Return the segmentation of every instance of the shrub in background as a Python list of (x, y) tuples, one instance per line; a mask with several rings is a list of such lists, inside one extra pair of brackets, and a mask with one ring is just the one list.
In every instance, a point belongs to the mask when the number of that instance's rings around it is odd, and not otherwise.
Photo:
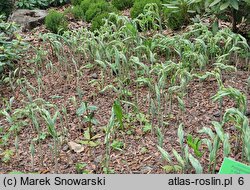
[[(100, 28), (104, 23), (103, 19), (109, 17), (109, 13), (114, 12), (118, 12), (117, 8), (110, 2), (112, 1), (104, 0), (82, 0), (79, 6), (79, 2), (76, 3), (74, 0), (74, 2), (75, 6), (72, 7), (70, 11), (74, 16), (77, 20), (78, 19), (84, 20), (88, 22), (92, 22), (91, 29), (93, 31)], [(129, 1), (128, 0), (124, 0), (127, 1)]]
[[(18, 0), (17, 2), (16, 0), (16, 5), (18, 8), (25, 9), (34, 9), (36, 5), (36, 1), (34, 0)], [(39, 3), (43, 3), (44, 0), (40, 0), (42, 1), (39, 1)]]
[(105, 0), (83, 0), (80, 5), (82, 10), (83, 10), (84, 14), (85, 14), (88, 9), (89, 9), (91, 5), (98, 3), (105, 2)]
[(0, 15), (5, 15), (6, 17), (7, 18), (11, 13), (13, 9), (14, 5), (14, 1), (12, 0), (0, 0)]
[(81, 1), (79, 0), (78, 2), (74, 2), (74, 5), (70, 11), (76, 19), (86, 20), (86, 13), (89, 9), (91, 5), (92, 7), (94, 4), (101, 3), (108, 3), (104, 0), (81, 0)]
[(105, 1), (100, 1), (100, 2), (92, 4), (91, 4), (85, 14), (85, 18), (87, 22), (89, 22), (95, 18), (97, 16), (103, 13), (108, 12), (117, 12), (116, 8), (109, 3)]
[(75, 5), (77, 6), (73, 6), (69, 11), (74, 17), (75, 19), (84, 20), (85, 18), (85, 14), (80, 5)]
[(71, 0), (71, 4), (75, 6), (78, 5), (80, 5), (82, 1), (83, 0)]
[(250, 22), (250, 16), (249, 12), (250, 8), (250, 0), (244, 0), (246, 1), (241, 1), (239, 5), (238, 18), (238, 22), (241, 22), (242, 18), (243, 17), (248, 20), (247, 21), (249, 24)]
[(107, 12), (105, 12), (101, 14), (96, 16), (92, 21), (91, 27), (91, 31), (93, 31), (99, 29), (100, 29), (100, 27), (104, 25), (104, 20), (102, 20), (109, 17), (109, 13)]
[[(47, 0), (51, 3), (49, 4), (55, 6), (63, 5), (70, 2), (70, 0)], [(38, 0), (38, 1), (39, 1), (40, 0)]]
[(16, 5), (18, 8), (27, 9), (33, 9), (38, 8), (43, 9), (47, 8), (51, 6), (58, 6), (66, 3), (70, 1), (68, 0), (18, 0), (16, 1)]
[(194, 16), (196, 13), (201, 14), (205, 9), (205, 4), (204, 0), (171, 0), (173, 1), (169, 1), (165, 4), (163, 6), (164, 17), (167, 22), (167, 26), (174, 30), (179, 29), (184, 25), (189, 23), (190, 22), (190, 18)]
[[(214, 0), (210, 5), (209, 3), (209, 8), (210, 8), (208, 12), (211, 14), (216, 15), (217, 19), (214, 21), (214, 25), (217, 25), (217, 29), (216, 29), (218, 32), (218, 19), (225, 19), (224, 17), (228, 18), (231, 20), (232, 26), (232, 30), (233, 32), (237, 32), (238, 29), (237, 26), (241, 20), (242, 18), (242, 16), (247, 17), (249, 16), (249, 7), (246, 6), (250, 4), (250, 0), (240, 0), (242, 1), (234, 0)], [(241, 11), (245, 9), (246, 10), (246, 14), (244, 15), (244, 10), (242, 13), (243, 13), (241, 17), (241, 12)]]
[(183, 17), (183, 15), (179, 12), (172, 12), (170, 13), (166, 10), (164, 10), (164, 16), (166, 20), (167, 24), (168, 27), (173, 30), (177, 30), (181, 28), (185, 23), (185, 17)]
[(25, 51), (28, 46), (28, 44), (23, 42), (22, 38), (17, 34), (15, 33), (18, 29), (16, 25), (12, 23), (6, 23), (3, 16), (0, 16), (0, 66), (0, 82), (4, 79), (9, 70), (15, 68), (15, 64), (17, 60), (21, 58), (22, 53)]
[(64, 14), (61, 13), (55, 10), (50, 10), (48, 14), (45, 19), (45, 24), (46, 28), (50, 30), (51, 32), (56, 33), (60, 33), (60, 34), (64, 32), (64, 31), (68, 29), (68, 23), (64, 15)]
[(130, 12), (130, 14), (132, 18), (136, 18), (139, 14), (143, 13), (143, 10), (146, 4), (152, 3), (156, 3), (160, 9), (162, 6), (162, 1), (160, 0), (135, 0), (134, 4)]
[(124, 10), (128, 8), (131, 8), (133, 5), (135, 0), (112, 0), (111, 2), (113, 6), (117, 8), (119, 10)]

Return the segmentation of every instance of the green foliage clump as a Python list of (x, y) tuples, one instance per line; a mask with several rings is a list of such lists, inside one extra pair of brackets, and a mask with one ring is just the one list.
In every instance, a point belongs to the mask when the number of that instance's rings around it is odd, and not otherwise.
[(145, 5), (144, 9), (142, 14), (141, 14), (137, 17), (136, 22), (137, 26), (140, 31), (156, 30), (162, 30), (162, 24), (160, 12), (158, 5), (154, 3), (149, 4)]
[(0, 16), (0, 65), (0, 72), (1, 80), (4, 79), (5, 75), (4, 75), (7, 70), (15, 68), (15, 64), (17, 60), (21, 58), (22, 53), (27, 45), (27, 44), (23, 42), (22, 38), (17, 34), (15, 32), (18, 28), (12, 23), (6, 23), (3, 16)]
[(10, 15), (13, 9), (14, 5), (14, 1), (12, 0), (6, 0), (8, 1), (4, 0), (0, 0), (0, 15), (5, 15), (7, 17)]
[(89, 9), (91, 5), (98, 3), (105, 2), (105, 0), (83, 0), (80, 5), (81, 8), (84, 14), (85, 14), (88, 9)]
[(70, 11), (74, 17), (74, 18), (82, 20), (84, 20), (85, 16), (84, 12), (80, 5), (75, 5), (77, 6), (73, 6)]
[(61, 13), (55, 10), (50, 10), (48, 15), (46, 16), (45, 20), (45, 24), (46, 28), (53, 32), (54, 33), (61, 33), (66, 30), (67, 30), (68, 26), (68, 23), (64, 15), (64, 14)]
[(71, 12), (76, 19), (85, 20), (88, 22), (89, 22), (95, 17), (105, 12), (110, 12), (115, 9), (114, 8), (111, 4), (104, 0), (83, 0), (79, 3), (81, 4), (76, 4), (76, 5), (72, 7)]
[(117, 8), (119, 10), (124, 10), (128, 8), (131, 8), (133, 5), (135, 0), (112, 0), (111, 2), (113, 6)]
[(47, 8), (51, 6), (56, 6), (64, 4), (68, 2), (70, 0), (18, 0), (16, 1), (16, 5), (18, 8), (27, 9), (33, 9), (38, 8), (43, 9)]
[(174, 12), (170, 13), (166, 10), (164, 10), (164, 15), (166, 19), (167, 23), (167, 26), (173, 30), (177, 30), (181, 28), (184, 25), (185, 21), (185, 17), (183, 17), (183, 15), (179, 12)]
[(174, 30), (180, 29), (184, 24), (188, 24), (190, 21), (190, 17), (191, 17), (196, 13), (201, 13), (204, 8), (200, 0), (192, 0), (194, 1), (186, 0), (173, 0), (175, 1), (170, 1), (166, 4), (164, 4), (163, 13), (164, 11), (164, 18), (165, 18), (167, 22), (167, 26)]
[(250, 1), (248, 0), (236, 1), (238, 0), (213, 0), (209, 5), (209, 7), (208, 12), (216, 16), (217, 18), (213, 23), (217, 25), (217, 29), (215, 30), (218, 30), (218, 19), (231, 19), (232, 24), (232, 28), (233, 32), (237, 32), (238, 28), (237, 27), (238, 23), (241, 22), (243, 17), (248, 19), (249, 22), (249, 13)]
[(161, 5), (162, 7), (161, 3), (162, 5), (162, 1), (160, 0), (135, 0), (134, 4), (130, 12), (130, 14), (132, 18), (136, 18), (139, 14), (143, 13), (144, 8), (146, 4), (152, 3), (156, 3), (160, 9)]
[(244, 0), (246, 1), (241, 1), (239, 5), (239, 9), (237, 14), (238, 18), (239, 19), (236, 21), (240, 22), (244, 16), (245, 19), (247, 19), (247, 23), (250, 23), (250, 16), (249, 12), (250, 8), (250, 0)]
[(88, 10), (86, 11), (85, 18), (87, 22), (89, 22), (95, 18), (96, 16), (106, 12), (116, 12), (116, 10), (112, 5), (105, 1), (101, 1), (97, 3), (95, 3), (90, 5)]
[(82, 1), (83, 0), (71, 0), (71, 4), (75, 6), (78, 5), (80, 5)]
[(108, 12), (105, 12), (101, 14), (96, 16), (92, 21), (91, 30), (92, 31), (99, 29), (104, 23), (104, 20), (102, 19), (108, 18), (109, 14)]

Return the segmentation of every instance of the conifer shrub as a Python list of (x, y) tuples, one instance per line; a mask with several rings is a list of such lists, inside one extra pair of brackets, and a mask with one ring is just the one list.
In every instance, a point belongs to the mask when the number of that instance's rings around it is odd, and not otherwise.
[(128, 8), (131, 8), (133, 5), (135, 0), (112, 0), (111, 2), (113, 6), (117, 8), (119, 10), (124, 10)]
[(91, 22), (91, 20), (92, 20), (97, 16), (103, 13), (107, 12), (111, 13), (112, 12), (117, 12), (117, 9), (109, 3), (105, 1), (101, 1), (96, 3), (91, 4), (86, 12), (85, 17), (85, 18), (87, 22)]
[(71, 4), (75, 6), (78, 5), (80, 5), (82, 1), (83, 0), (71, 0)]
[(45, 19), (45, 24), (46, 28), (50, 30), (50, 31), (54, 33), (58, 33), (60, 34), (67, 30), (68, 28), (68, 23), (65, 16), (64, 15), (64, 14), (59, 12), (55, 10), (50, 10), (48, 14)]
[(77, 6), (73, 6), (70, 11), (74, 17), (75, 18), (80, 20), (84, 20), (85, 16), (85, 14), (80, 5), (75, 5)]
[(89, 9), (91, 5), (98, 3), (102, 3), (107, 1), (103, 0), (82, 0), (81, 4), (80, 5), (83, 12), (85, 14), (88, 9)]
[(94, 30), (100, 29), (100, 27), (104, 25), (104, 19), (107, 18), (108, 18), (109, 14), (108, 12), (105, 12), (101, 14), (96, 16), (96, 17), (93, 18), (91, 26), (91, 31), (95, 31)]

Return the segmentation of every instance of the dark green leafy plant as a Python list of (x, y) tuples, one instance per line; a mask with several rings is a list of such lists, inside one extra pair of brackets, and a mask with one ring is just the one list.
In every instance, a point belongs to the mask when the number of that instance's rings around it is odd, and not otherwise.
[[(50, 5), (55, 6), (63, 5), (69, 2), (71, 0), (48, 0), (50, 3)], [(39, 1), (40, 0), (38, 0), (38, 1)]]
[[(112, 11), (112, 9), (110, 10), (109, 11), (107, 7), (111, 7), (110, 3), (109, 3), (104, 0), (82, 0), (82, 1), (72, 4), (75, 6), (71, 7), (71, 8), (70, 12), (73, 14), (76, 19), (87, 20), (89, 23), (93, 18), (98, 17), (99, 17), (99, 19), (97, 19), (96, 18), (95, 28), (94, 26), (95, 30), (101, 24), (96, 24), (99, 23), (100, 23), (102, 19), (100, 19), (101, 17), (100, 14)], [(98, 20), (100, 21), (98, 22), (97, 20)], [(103, 14), (102, 17), (103, 19)]]
[(46, 16), (45, 20), (45, 24), (46, 28), (50, 30), (54, 33), (60, 33), (60, 34), (67, 30), (68, 28), (68, 23), (64, 15), (64, 14), (61, 13), (55, 10), (50, 10), (48, 15)]
[(21, 0), (17, 1), (16, 5), (18, 8), (27, 9), (34, 9), (35, 8), (36, 0)]
[(96, 18), (95, 16), (91, 23), (91, 31), (96, 31), (94, 30), (100, 29), (100, 27), (104, 25), (105, 21), (104, 23), (104, 19), (107, 19), (109, 17), (109, 13), (105, 12), (101, 14), (96, 16)]
[(89, 22), (92, 20), (98, 15), (105, 12), (114, 12), (117, 10), (114, 7), (107, 2), (103, 1), (102, 1), (95, 3), (91, 4), (86, 12), (85, 17), (86, 21)]
[(4, 0), (0, 0), (0, 15), (2, 15), (2, 14), (6, 16), (8, 19), (8, 17), (11, 13), (14, 7), (14, 0), (6, 0), (8, 1)]
[(21, 57), (22, 53), (28, 46), (28, 44), (23, 42), (22, 38), (16, 33), (15, 32), (18, 28), (15, 24), (11, 23), (8, 23), (4, 22), (4, 17), (0, 15), (0, 74), (2, 77), (1, 76), (0, 80), (4, 79), (7, 76), (5, 75), (9, 69), (14, 69), (16, 65), (15, 64)]
[(202, 0), (176, 0), (172, 1), (168, 1), (170, 2), (167, 4), (163, 4), (165, 8), (164, 9), (164, 16), (165, 16), (167, 21), (167, 25), (172, 29), (177, 30), (175, 29), (180, 29), (182, 25), (189, 23), (190, 20), (189, 19), (192, 14), (196, 12), (197, 8), (196, 10), (197, 4), (198, 6), (201, 1)]
[(84, 14), (85, 16), (85, 14), (89, 9), (92, 4), (93, 7), (94, 4), (103, 3), (108, 3), (104, 0), (83, 0), (80, 5), (81, 8)]
[(111, 2), (114, 6), (115, 7), (119, 10), (123, 10), (129, 8), (133, 6), (135, 0), (112, 0)]
[(238, 0), (214, 0), (210, 3), (209, 8), (210, 8), (209, 12), (210, 12), (215, 15), (216, 15), (217, 18), (215, 19), (214, 26), (217, 27), (217, 31), (218, 29), (218, 19), (221, 18), (226, 15), (229, 15), (231, 19), (232, 24), (232, 28), (233, 32), (236, 32), (237, 30), (237, 22), (242, 20), (238, 18), (242, 16), (239, 15), (240, 11), (240, 9), (243, 9), (247, 7), (249, 8), (249, 0), (240, 1)]
[(80, 5), (82, 1), (83, 0), (70, 0), (72, 5), (76, 6), (74, 5)]
[(25, 9), (33, 9), (38, 8), (42, 9), (47, 8), (51, 6), (57, 6), (63, 4), (64, 4), (69, 1), (67, 0), (18, 0), (17, 2), (16, 0), (16, 5), (18, 8)]
[(167, 21), (167, 26), (173, 30), (177, 30), (181, 28), (184, 24), (185, 23), (185, 19), (181, 14), (177, 12), (173, 12), (170, 14), (166, 11), (164, 11), (164, 14), (168, 16), (165, 16)]
[(73, 14), (74, 18), (81, 20), (84, 20), (85, 16), (84, 12), (81, 7), (80, 5), (75, 5), (77, 6), (73, 6), (70, 10), (71, 13)]

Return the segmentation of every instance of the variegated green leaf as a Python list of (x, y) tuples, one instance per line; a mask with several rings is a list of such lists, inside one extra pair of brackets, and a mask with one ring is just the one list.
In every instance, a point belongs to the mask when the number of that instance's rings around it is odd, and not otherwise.
[(197, 159), (192, 156), (192, 154), (189, 154), (189, 159), (196, 172), (196, 174), (202, 174), (203, 173), (203, 169), (200, 163)]
[(214, 126), (217, 134), (222, 142), (224, 141), (224, 132), (220, 123), (213, 121), (212, 123)]
[(210, 135), (208, 136), (212, 139), (214, 139), (215, 135), (211, 129), (207, 127), (203, 127), (200, 131), (197, 131), (200, 133), (204, 133), (208, 135)]
[(158, 149), (162, 155), (162, 157), (166, 160), (172, 165), (172, 159), (168, 152), (164, 150), (164, 149), (159, 146), (157, 146)]
[(183, 159), (182, 158), (175, 149), (172, 149), (172, 151), (175, 157), (182, 167), (183, 169), (185, 166), (185, 164)]

